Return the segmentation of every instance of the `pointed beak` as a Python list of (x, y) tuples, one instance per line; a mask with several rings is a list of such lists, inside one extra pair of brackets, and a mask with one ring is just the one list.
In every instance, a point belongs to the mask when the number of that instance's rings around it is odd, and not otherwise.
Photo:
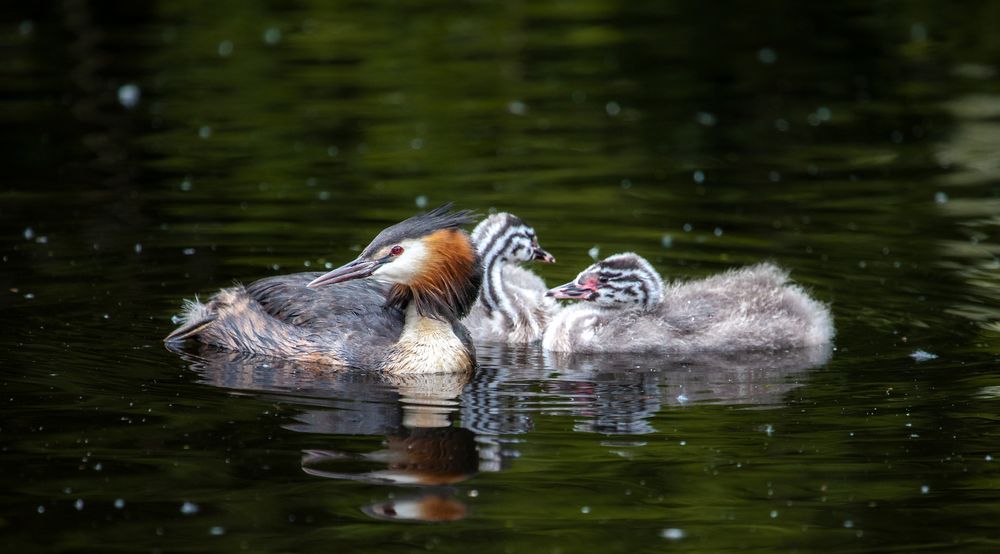
[(359, 258), (327, 273), (319, 277), (308, 283), (307, 288), (316, 288), (346, 281), (368, 277), (385, 262), (381, 260), (364, 260)]
[(556, 258), (546, 251), (539, 247), (534, 247), (533, 252), (533, 259), (545, 263), (556, 263)]
[(587, 301), (592, 300), (597, 297), (598, 291), (594, 288), (590, 288), (581, 286), (574, 282), (571, 282), (549, 290), (545, 295), (553, 298), (560, 299), (583, 300)]

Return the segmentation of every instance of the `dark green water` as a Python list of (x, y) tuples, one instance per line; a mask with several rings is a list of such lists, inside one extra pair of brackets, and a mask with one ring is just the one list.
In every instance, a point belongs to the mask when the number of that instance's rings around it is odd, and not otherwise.
[[(0, 7), (0, 423), (0, 550), (7, 552), (334, 552), (430, 550), (452, 552), (838, 551), (842, 552), (995, 551), (1000, 545), (1000, 93), (997, 3), (925, 2), (484, 2), (65, 2)], [(566, 281), (590, 261), (589, 252), (639, 251), (667, 277), (694, 277), (765, 259), (776, 260), (834, 309), (838, 334), (834, 351), (800, 356), (563, 358), (532, 348), (481, 347), (481, 371), (468, 383), (445, 377), (413, 384), (359, 375), (316, 375), (291, 365), (186, 359), (161, 345), (182, 298), (255, 278), (345, 262), (383, 226), (448, 199), (465, 208), (511, 210), (529, 221), (560, 264), (535, 268), (552, 284)]]

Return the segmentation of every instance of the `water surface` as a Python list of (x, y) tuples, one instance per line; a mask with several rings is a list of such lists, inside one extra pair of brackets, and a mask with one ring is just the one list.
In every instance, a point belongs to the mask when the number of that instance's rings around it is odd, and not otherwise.
[[(945, 2), (785, 3), (692, 5), (676, 2), (391, 3), (69, 2), (0, 9), (0, 154), (6, 174), (0, 187), (0, 462), (0, 542), (9, 552), (356, 551), (614, 552), (657, 551), (994, 551), (1000, 541), (999, 430), (1000, 232), (1000, 99), (993, 3), (957, 9)], [(183, 298), (271, 275), (332, 267), (352, 258), (383, 226), (450, 199), (463, 208), (512, 211), (531, 223), (560, 264), (535, 268), (551, 285), (568, 281), (597, 254), (638, 251), (668, 278), (694, 278), (765, 259), (781, 264), (834, 311), (838, 336), (832, 349), (769, 355), (561, 357), (532, 347), (480, 346), (477, 374), (404, 380), (362, 373), (321, 374), (278, 360), (265, 364), (222, 355), (175, 354), (161, 345)]]

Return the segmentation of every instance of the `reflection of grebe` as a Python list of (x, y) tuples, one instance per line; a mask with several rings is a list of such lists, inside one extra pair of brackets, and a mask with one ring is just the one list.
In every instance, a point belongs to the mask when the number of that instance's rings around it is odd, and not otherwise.
[(508, 213), (499, 213), (490, 216), (477, 225), (472, 234), (472, 239), (482, 260), (484, 271), (483, 285), (478, 299), (464, 322), (476, 341), (502, 342), (511, 344), (533, 342), (541, 339), (546, 324), (560, 307), (556, 302), (545, 296), (547, 288), (542, 279), (519, 264), (534, 260), (555, 263), (554, 257), (540, 247), (535, 232), (518, 217)]
[(827, 343), (833, 338), (833, 326), (828, 308), (788, 281), (788, 272), (768, 263), (733, 270), (701, 280), (665, 285), (659, 275), (646, 260), (633, 253), (613, 255), (592, 265), (579, 274), (575, 280), (549, 292), (553, 297), (587, 301), (562, 310), (546, 330), (542, 345), (548, 350), (568, 352), (667, 351), (675, 352), (773, 350), (815, 346)]
[(184, 324), (166, 338), (167, 343), (192, 339), (229, 350), (335, 365), (379, 369), (396, 373), (467, 371), (475, 365), (474, 349), (468, 333), (458, 320), (467, 314), (479, 291), (483, 271), (468, 234), (459, 228), (471, 221), (469, 211), (450, 212), (447, 205), (384, 229), (355, 260), (326, 274), (304, 273), (269, 278), (220, 291), (209, 303), (187, 302)]
[(423, 496), (395, 499), (370, 505), (362, 509), (367, 514), (381, 519), (422, 521), (429, 522), (440, 522), (461, 520), (467, 515), (468, 509), (463, 503), (446, 495), (438, 494), (429, 494)]
[[(405, 485), (447, 485), (462, 482), (478, 472), (479, 460), (473, 433), (465, 429), (453, 427), (402, 429), (400, 433), (386, 438), (385, 449), (358, 455), (326, 450), (310, 450), (305, 452), (302, 461), (302, 468), (306, 473), (319, 477)], [(362, 473), (344, 471), (340, 469), (344, 462), (359, 459), (384, 463), (386, 468)]]

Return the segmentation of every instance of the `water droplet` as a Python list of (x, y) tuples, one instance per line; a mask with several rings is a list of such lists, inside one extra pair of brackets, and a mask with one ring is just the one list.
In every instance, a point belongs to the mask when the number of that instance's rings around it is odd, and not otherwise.
[(198, 133), (199, 137), (203, 139), (211, 138), (212, 133), (212, 129), (210, 126), (204, 125), (199, 128)]
[(36, 510), (37, 512), (37, 513), (41, 514), (45, 513), (46, 510), (44, 506), (43, 505), (39, 505)]
[(685, 223), (682, 227), (685, 233), (686, 232), (691, 232), (693, 229), (693, 225), (689, 223)]
[(77, 499), (74, 503), (74, 508), (78, 511), (82, 511), (84, 508), (85, 504), (83, 500), (81, 499)]
[(704, 182), (705, 180), (705, 176), (704, 172), (700, 170), (695, 170), (692, 177), (694, 182), (700, 184)]
[(199, 506), (193, 502), (185, 501), (180, 508), (180, 512), (185, 515), (192, 515), (197, 514), (200, 510)]
[(583, 506), (580, 508), (580, 512), (583, 514), (588, 514), (591, 512), (591, 508), (588, 506)]
[(673, 238), (671, 234), (666, 234), (661, 237), (661, 246), (665, 248), (671, 248), (673, 245)]
[(713, 234), (717, 237), (721, 237), (722, 236), (724, 232), (722, 228), (721, 227), (717, 227), (713, 230)]
[(772, 510), (770, 513), (770, 517), (773, 519), (775, 519), (778, 517), (779, 513), (777, 510)]
[(134, 246), (134, 251), (137, 255), (138, 254), (142, 253), (143, 248), (141, 244), (142, 243), (136, 243)]
[(31, 240), (34, 238), (35, 234), (34, 230), (30, 227), (26, 227), (23, 232), (23, 236), (25, 240)]
[(18, 29), (20, 34), (25, 37), (29, 36), (33, 33), (34, 29), (34, 25), (33, 21), (29, 20), (25, 20), (19, 23)]
[(939, 191), (935, 193), (934, 198), (935, 203), (940, 204), (944, 204), (949, 201), (949, 197), (947, 193)]
[(765, 64), (774, 64), (777, 60), (777, 55), (776, 51), (769, 47), (765, 47), (758, 50), (757, 55), (759, 62)]
[(621, 106), (615, 101), (611, 101), (606, 104), (605, 108), (608, 115), (614, 117), (620, 114), (621, 110)]
[(265, 30), (263, 37), (264, 42), (270, 45), (274, 45), (279, 43), (282, 39), (282, 35), (281, 30), (275, 27), (272, 27)]
[(411, 149), (415, 150), (419, 150), (423, 147), (424, 141), (422, 138), (414, 138), (409, 142)]
[(527, 107), (525, 103), (519, 100), (509, 101), (507, 108), (508, 112), (514, 115), (523, 115), (527, 112)]
[(599, 247), (595, 245), (588, 250), (588, 255), (595, 261), (599, 259), (600, 250)]
[(221, 57), (229, 57), (233, 53), (234, 47), (233, 41), (225, 40), (220, 42), (218, 46), (218, 55)]
[(849, 529), (854, 527), (854, 522), (851, 520), (845, 520), (843, 523), (843, 527)]
[(715, 115), (711, 113), (707, 112), (697, 112), (695, 118), (698, 124), (708, 127), (716, 125), (717, 119)]
[(209, 533), (214, 536), (219, 536), (224, 535), (226, 531), (224, 527), (220, 526), (214, 526), (210, 528)]
[(197, 252), (195, 248), (186, 248), (182, 250), (183, 254), (188, 256), (193, 255)]
[(120, 498), (119, 498), (115, 500), (113, 506), (117, 509), (123, 509), (125, 505), (125, 503), (124, 499)]
[(678, 540), (683, 538), (687, 535), (682, 529), (676, 528), (668, 528), (661, 530), (660, 535), (663, 538), (674, 540)]
[(119, 87), (117, 94), (118, 100), (121, 105), (127, 109), (131, 109), (138, 105), (141, 95), (141, 91), (138, 85), (130, 82)]
[(919, 349), (910, 354), (911, 358), (918, 362), (922, 362), (936, 359), (938, 356), (932, 353)]
[(339, 148), (336, 146), (329, 146), (327, 150), (327, 155), (330, 157), (337, 157), (339, 153)]

